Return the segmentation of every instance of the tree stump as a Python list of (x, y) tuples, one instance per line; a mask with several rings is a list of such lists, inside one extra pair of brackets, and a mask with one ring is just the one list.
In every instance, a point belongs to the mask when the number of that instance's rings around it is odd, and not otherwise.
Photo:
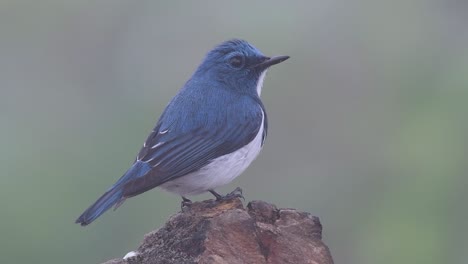
[(129, 253), (122, 259), (111, 260), (103, 264), (131, 264), (135, 263), (148, 264), (188, 264), (192, 263), (213, 264), (248, 264), (300, 264), (304, 263), (317, 264), (334, 264), (328, 247), (322, 242), (322, 227), (318, 217), (313, 216), (306, 212), (301, 212), (294, 209), (279, 209), (274, 205), (261, 201), (251, 201), (245, 209), (241, 200), (235, 197), (235, 199), (219, 202), (212, 200), (197, 202), (184, 207), (182, 211), (172, 216), (163, 227), (147, 234), (138, 249)]

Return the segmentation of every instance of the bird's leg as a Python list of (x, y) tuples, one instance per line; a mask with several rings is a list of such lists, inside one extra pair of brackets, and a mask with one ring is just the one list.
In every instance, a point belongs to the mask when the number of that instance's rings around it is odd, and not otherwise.
[(209, 190), (210, 193), (214, 195), (217, 201), (224, 199), (222, 198), (224, 197), (213, 190)]
[(229, 200), (235, 198), (241, 198), (245, 200), (242, 194), (242, 189), (239, 187), (236, 188), (236, 189), (229, 193), (224, 196), (223, 196), (219, 194), (213, 190), (209, 190), (209, 192), (215, 196), (217, 201)]
[(193, 202), (189, 199), (183, 196), (180, 197), (182, 197), (181, 208), (181, 209), (185, 206), (190, 206), (192, 203)]

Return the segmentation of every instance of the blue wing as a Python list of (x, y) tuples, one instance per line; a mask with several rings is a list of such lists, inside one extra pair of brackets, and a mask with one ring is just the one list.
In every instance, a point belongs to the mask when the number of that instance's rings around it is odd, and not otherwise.
[(266, 134), (266, 116), (260, 101), (248, 96), (241, 97), (237, 96), (228, 101), (223, 105), (216, 104), (198, 109), (177, 109), (179, 113), (173, 113), (170, 104), (154, 129), (145, 142), (137, 157), (136, 163), (143, 162), (149, 165), (149, 170), (143, 175), (126, 175), (119, 180), (125, 182), (123, 186), (123, 197), (127, 198), (140, 194), (164, 183), (198, 170), (217, 157), (233, 152), (241, 148), (253, 140), (258, 133), (264, 120), (264, 138)]

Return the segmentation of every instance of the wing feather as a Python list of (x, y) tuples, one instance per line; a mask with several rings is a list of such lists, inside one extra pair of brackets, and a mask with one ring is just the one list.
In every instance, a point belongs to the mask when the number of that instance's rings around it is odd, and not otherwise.
[[(156, 132), (149, 137), (150, 141), (145, 144), (145, 150), (140, 151), (139, 157), (141, 161), (150, 163), (153, 167), (147, 174), (127, 182), (123, 189), (124, 197), (129, 197), (137, 195), (162, 184), (166, 182), (198, 170), (215, 158), (232, 152), (244, 146), (254, 139), (260, 129), (263, 113), (261, 107), (258, 111), (253, 113), (251, 117), (240, 123), (236, 126), (228, 125), (228, 122), (218, 125), (217, 129), (198, 128), (173, 138), (168, 139), (171, 135), (171, 130), (164, 134)], [(160, 142), (165, 142), (153, 150), (150, 148)]]

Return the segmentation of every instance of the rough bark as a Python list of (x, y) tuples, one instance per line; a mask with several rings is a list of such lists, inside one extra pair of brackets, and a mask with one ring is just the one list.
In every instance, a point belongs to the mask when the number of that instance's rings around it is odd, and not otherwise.
[(135, 263), (150, 264), (196, 263), (211, 264), (249, 263), (256, 264), (299, 264), (303, 263), (318, 264), (334, 264), (328, 248), (322, 241), (322, 227), (318, 218), (306, 212), (301, 212), (294, 209), (279, 209), (274, 205), (261, 201), (251, 201), (245, 209), (241, 200), (237, 199), (220, 202), (216, 202), (212, 200), (197, 202), (183, 208), (182, 212), (173, 215), (163, 227), (147, 234), (139, 248), (132, 253), (133, 257), (111, 260), (103, 264), (131, 264)]

